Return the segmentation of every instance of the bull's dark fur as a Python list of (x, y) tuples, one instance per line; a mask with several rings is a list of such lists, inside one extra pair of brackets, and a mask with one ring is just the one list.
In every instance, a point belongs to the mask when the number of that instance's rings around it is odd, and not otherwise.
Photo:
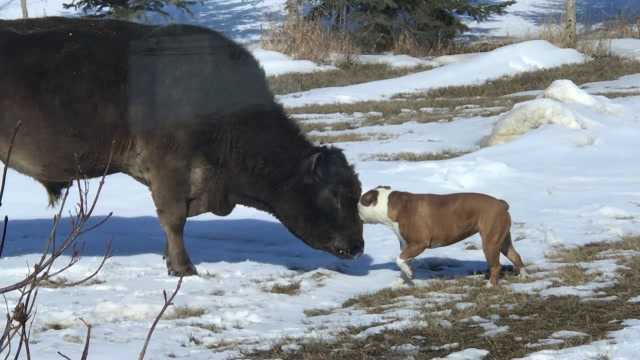
[(6, 157), (11, 130), (19, 119), (23, 123), (12, 154), (11, 167), (41, 182), (47, 190), (52, 204), (79, 173), (91, 177), (99, 176), (105, 168), (109, 154), (114, 153), (109, 173), (124, 172), (150, 187), (161, 224), (167, 235), (168, 265), (171, 273), (190, 274), (195, 272), (182, 243), (182, 232), (186, 217), (208, 212), (226, 216), (239, 203), (274, 213), (293, 233), (310, 245), (348, 258), (362, 251), (362, 225), (356, 213), (361, 183), (339, 149), (313, 146), (274, 100), (261, 68), (248, 51), (212, 30), (182, 25), (155, 27), (117, 21), (45, 18), (0, 22), (0, 127), (0, 156)]

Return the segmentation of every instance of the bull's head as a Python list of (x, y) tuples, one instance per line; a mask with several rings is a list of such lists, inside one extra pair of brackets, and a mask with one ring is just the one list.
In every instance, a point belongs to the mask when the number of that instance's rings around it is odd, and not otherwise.
[(278, 209), (278, 217), (289, 230), (311, 247), (329, 252), (341, 258), (353, 258), (359, 256), (364, 250), (363, 231), (363, 226), (358, 214), (358, 204), (361, 188), (357, 175), (347, 161), (342, 151), (336, 148), (330, 148), (322, 147), (304, 160), (299, 168), (298, 173), (291, 181), (282, 195), (285, 205)]

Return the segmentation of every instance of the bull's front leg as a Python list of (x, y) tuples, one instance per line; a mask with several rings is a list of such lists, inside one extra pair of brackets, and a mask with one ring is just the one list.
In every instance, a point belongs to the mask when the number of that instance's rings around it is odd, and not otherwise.
[(173, 172), (169, 166), (165, 165), (160, 172), (151, 175), (151, 190), (160, 223), (166, 235), (166, 262), (168, 274), (174, 276), (185, 276), (196, 275), (197, 271), (195, 267), (192, 263), (184, 246), (183, 235), (184, 227), (188, 213), (188, 181), (181, 175), (189, 173), (181, 169), (173, 169)]

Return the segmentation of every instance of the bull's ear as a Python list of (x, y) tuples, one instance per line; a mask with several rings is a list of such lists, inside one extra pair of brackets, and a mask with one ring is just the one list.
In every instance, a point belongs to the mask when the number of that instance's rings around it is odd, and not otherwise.
[(318, 152), (311, 155), (304, 160), (303, 165), (303, 170), (305, 177), (305, 182), (312, 182), (318, 179), (321, 175), (320, 168), (319, 164), (322, 159), (322, 152)]

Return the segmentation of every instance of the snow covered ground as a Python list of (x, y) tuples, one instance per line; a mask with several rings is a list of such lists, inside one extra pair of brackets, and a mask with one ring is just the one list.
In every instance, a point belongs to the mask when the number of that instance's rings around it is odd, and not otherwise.
[[(513, 239), (526, 264), (547, 265), (546, 253), (559, 245), (574, 246), (640, 232), (640, 167), (634, 166), (640, 156), (640, 95), (607, 100), (589, 94), (623, 90), (637, 93), (640, 89), (638, 74), (611, 81), (589, 84), (581, 90), (568, 81), (557, 82), (535, 99), (497, 116), (459, 118), (447, 123), (380, 125), (341, 132), (385, 133), (392, 138), (339, 144), (356, 167), (364, 190), (382, 184), (409, 191), (439, 193), (465, 191), (484, 192), (509, 201), (513, 221)], [(202, 276), (186, 278), (175, 304), (203, 311), (199, 316), (161, 321), (149, 350), (149, 358), (223, 359), (238, 356), (238, 349), (266, 348), (283, 337), (302, 338), (328, 337), (343, 328), (377, 323), (382, 316), (348, 310), (330, 316), (306, 317), (303, 310), (338, 308), (348, 298), (398, 284), (398, 272), (393, 261), (399, 250), (395, 235), (384, 226), (365, 226), (366, 254), (355, 261), (344, 261), (306, 247), (270, 216), (252, 209), (240, 208), (224, 219), (207, 214), (187, 222), (186, 245)], [(107, 239), (113, 241), (114, 254), (92, 286), (41, 290), (32, 338), (32, 352), (45, 359), (59, 358), (57, 350), (76, 359), (82, 351), (84, 328), (79, 317), (93, 324), (92, 359), (132, 358), (138, 353), (150, 324), (163, 302), (161, 290), (174, 288), (177, 279), (168, 277), (162, 259), (163, 237), (148, 190), (124, 175), (109, 176), (96, 212), (100, 216), (112, 211), (117, 216), (85, 237), (84, 258), (65, 276), (73, 280), (91, 272), (99, 262)], [(584, 57), (572, 51), (560, 50), (540, 41), (501, 49), (410, 77), (357, 86), (358, 100), (379, 99), (386, 95), (450, 83), (475, 84), (500, 75), (582, 61)], [(19, 280), (42, 248), (54, 210), (46, 207), (46, 191), (33, 181), (10, 170), (1, 211), (10, 216), (8, 241), (0, 265), (0, 286)], [(443, 276), (464, 276), (486, 268), (482, 251), (465, 249), (469, 244), (480, 245), (476, 236), (452, 246), (427, 251), (417, 261), (417, 286)], [(578, 359), (594, 352), (618, 359), (638, 351), (638, 320), (627, 320), (625, 329), (612, 334), (619, 343), (602, 342), (556, 352), (544, 351), (530, 355), (534, 360), (567, 356)], [(472, 151), (465, 156), (445, 161), (411, 162), (366, 161), (367, 154), (405, 152), (437, 152), (449, 149)], [(498, 145), (481, 147), (485, 138), (501, 131), (504, 123), (510, 124), (509, 138)], [(351, 114), (338, 114), (320, 119), (316, 116), (301, 117), (301, 121), (329, 121), (358, 117)], [(324, 100), (310, 96), (314, 90), (295, 97), (282, 97), (284, 104), (302, 99), (307, 103)], [(391, 326), (405, 327), (415, 313), (407, 309)], [(516, 109), (529, 105), (540, 117), (531, 122)], [(300, 287), (297, 294), (284, 294), (272, 292), (274, 286)], [(486, 354), (485, 350), (459, 349), (459, 358)], [(558, 113), (574, 121), (552, 121)], [(548, 283), (536, 283), (540, 290), (551, 290)], [(488, 331), (502, 331), (482, 320)], [(352, 87), (317, 91), (351, 91)], [(377, 327), (361, 336), (385, 329)], [(433, 269), (424, 264), (440, 264)], [(67, 222), (59, 232), (64, 235)]]

